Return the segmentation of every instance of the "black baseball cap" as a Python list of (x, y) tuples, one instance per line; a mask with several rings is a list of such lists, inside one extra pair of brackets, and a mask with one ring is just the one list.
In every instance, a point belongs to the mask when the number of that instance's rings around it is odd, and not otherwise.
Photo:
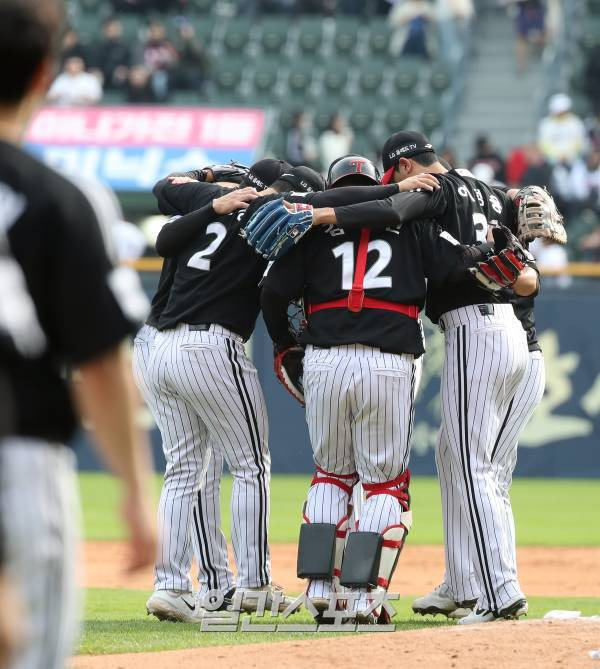
[(435, 153), (433, 146), (426, 136), (416, 131), (400, 131), (389, 137), (384, 144), (382, 151), (382, 161), (384, 170), (384, 174), (381, 181), (382, 184), (387, 184), (391, 182), (395, 167), (401, 158), (409, 158), (419, 154), (428, 152)]
[(252, 165), (240, 184), (241, 188), (249, 186), (255, 187), (258, 191), (264, 190), (280, 177), (283, 173), (287, 172), (291, 169), (291, 165), (284, 161), (276, 159), (267, 158), (257, 161)]
[(298, 192), (319, 192), (325, 190), (325, 181), (321, 174), (306, 166), (296, 166), (287, 171), (280, 176), (278, 180), (283, 181), (290, 185), (292, 190)]

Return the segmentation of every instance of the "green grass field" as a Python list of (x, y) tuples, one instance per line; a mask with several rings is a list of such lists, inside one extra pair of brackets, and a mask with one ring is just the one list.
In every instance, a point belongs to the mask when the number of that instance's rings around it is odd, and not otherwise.
[[(85, 623), (79, 653), (107, 653), (152, 651), (192, 647), (298, 639), (312, 636), (306, 633), (214, 632), (200, 632), (197, 626), (159, 622), (145, 615), (146, 591), (91, 588), (86, 591)], [(566, 546), (600, 546), (600, 483), (596, 480), (559, 480), (519, 479), (513, 484), (512, 495), (519, 545)], [(117, 521), (118, 489), (113, 478), (100, 474), (82, 474), (80, 478), (86, 539), (108, 540), (123, 538), (122, 529)], [(295, 542), (297, 538), (301, 507), (309, 480), (308, 476), (275, 476), (270, 487), (272, 504), (270, 534), (272, 543)], [(414, 524), (410, 539), (411, 544), (440, 544), (442, 540), (440, 501), (437, 479), (418, 476), (411, 485)], [(529, 599), (531, 617), (540, 617), (551, 608), (576, 609), (587, 615), (600, 613), (600, 598), (556, 598), (534, 597)], [(395, 604), (399, 615), (395, 618), (398, 631), (451, 624), (440, 617), (415, 617), (410, 608), (412, 594), (403, 594), (402, 599)], [(222, 493), (226, 533), (229, 529), (229, 518), (226, 512), (231, 486), (231, 478), (225, 478)], [(306, 612), (292, 616), (282, 623), (307, 623), (311, 620)], [(156, 483), (157, 496), (162, 482), (157, 476)]]

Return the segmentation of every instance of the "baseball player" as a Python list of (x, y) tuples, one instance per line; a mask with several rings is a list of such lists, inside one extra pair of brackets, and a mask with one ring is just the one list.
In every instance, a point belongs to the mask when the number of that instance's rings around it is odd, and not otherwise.
[[(202, 544), (203, 549), (195, 551), (199, 558), (198, 581), (205, 584), (208, 590), (217, 589), (217, 584), (232, 582), (233, 576), (228, 566), (226, 541), (220, 530), (220, 484), (223, 462), (221, 455), (216, 451), (208, 460), (206, 475), (193, 510), (192, 541)], [(158, 182), (154, 189), (160, 212), (170, 216), (180, 216), (189, 212), (186, 207), (200, 208), (242, 184), (255, 183), (256, 175), (248, 175), (248, 169), (238, 164), (216, 165), (183, 174), (174, 174)], [(155, 570), (155, 589), (188, 594), (193, 590), (189, 576), (192, 559), (192, 547), (189, 539), (188, 518), (181, 516), (181, 509), (167, 502), (168, 496), (164, 488), (160, 508), (169, 507), (171, 522), (161, 526), (166, 535), (161, 536), (159, 565), (164, 567)], [(176, 266), (173, 258), (165, 258), (148, 319), (135, 336), (132, 359), (134, 379), (160, 430), (161, 422), (159, 408), (149, 380), (149, 357), (157, 332), (159, 318), (167, 302)], [(179, 595), (174, 595), (175, 606), (170, 615), (185, 622), (191, 614)], [(161, 434), (163, 443), (171, 444), (174, 439), (185, 438), (185, 433), (169, 431)], [(224, 607), (231, 603), (232, 589), (225, 591)], [(168, 449), (178, 449), (174, 443)], [(205, 539), (206, 535), (212, 539), (208, 543)]]
[[(149, 481), (149, 454), (135, 427), (135, 401), (121, 343), (146, 313), (146, 300), (128, 269), (114, 268), (109, 258), (110, 225), (119, 218), (110, 198), (102, 189), (79, 187), (38, 162), (18, 146), (33, 111), (42, 103), (53, 76), (63, 15), (62, 3), (55, 0), (4, 0), (0, 6), (0, 247), (2, 251), (0, 305), (0, 377), (8, 384), (13, 401), (12, 426), (0, 438), (0, 522), (5, 548), (5, 574), (22, 599), (26, 624), (25, 641), (8, 666), (12, 669), (62, 669), (71, 652), (77, 628), (76, 577), (77, 499), (73, 453), (66, 445), (79, 423), (72, 395), (75, 389), (95, 430), (100, 449), (125, 484), (125, 518), (132, 532), (130, 568), (148, 565), (156, 548), (146, 492)], [(77, 370), (80, 381), (74, 388), (68, 379), (68, 370)], [(3, 600), (0, 616), (16, 615)]]
[[(192, 519), (192, 502), (205, 466), (205, 459), (213, 448), (224, 457), (234, 478), (232, 498), (232, 539), (238, 574), (239, 604), (245, 608), (256, 607), (256, 600), (244, 596), (248, 591), (265, 590), (270, 601), (279, 588), (271, 582), (269, 551), (267, 537), (269, 502), (268, 492), (270, 459), (268, 450), (266, 409), (256, 370), (244, 351), (243, 344), (251, 335), (259, 308), (259, 283), (267, 263), (254, 255), (238, 234), (243, 211), (237, 205), (228, 213), (213, 210), (219, 201), (166, 225), (157, 238), (157, 251), (168, 258), (177, 253), (175, 273), (168, 300), (159, 320), (160, 333), (156, 339), (150, 362), (152, 390), (160, 409), (163, 434), (180, 429), (191, 433), (176, 450), (165, 446), (168, 465), (165, 480), (165, 504), (160, 506), (164, 524), (170, 523), (169, 503), (182, 509), (183, 529)], [(182, 598), (190, 610), (193, 622), (202, 619), (203, 610), (183, 594), (163, 589), (157, 589), (148, 602), (148, 610), (165, 618)], [(271, 188), (260, 191), (261, 195), (290, 190), (289, 182), (279, 179), (288, 166), (276, 160), (264, 160), (252, 167), (250, 173), (260, 172), (262, 183), (274, 182)], [(216, 582), (212, 589), (224, 593), (233, 588), (232, 582)], [(310, 169), (304, 172), (320, 186), (322, 179)], [(189, 236), (189, 240), (181, 249), (181, 240)], [(211, 537), (203, 537), (205, 544), (210, 544)], [(304, 167), (288, 171), (301, 173)]]
[[(440, 451), (449, 455), (454, 494), (460, 498), (462, 530), (469, 533), (476, 550), (475, 571), (481, 594), (476, 609), (460, 622), (466, 624), (502, 618), (514, 618), (527, 613), (527, 604), (516, 578), (516, 568), (511, 564), (510, 539), (505, 523), (505, 510), (497, 479), (499, 469), (489, 459), (508, 406), (524, 374), (527, 362), (527, 344), (524, 332), (507, 299), (500, 291), (488, 292), (495, 281), (497, 287), (512, 285), (516, 295), (532, 295), (538, 290), (538, 276), (530, 258), (511, 235), (494, 228), (493, 233), (498, 247), (489, 259), (472, 269), (481, 284), (465, 281), (457, 286), (434, 285), (427, 295), (427, 315), (434, 322), (439, 323), (446, 336), (446, 356), (442, 378), (442, 419)], [(437, 175), (439, 187), (430, 192), (401, 193), (380, 201), (303, 213), (287, 223), (294, 234), (291, 240), (284, 225), (278, 227), (283, 237), (274, 244), (268, 237), (273, 259), (294, 245), (305, 230), (317, 225), (339, 225), (346, 229), (368, 226), (383, 229), (420, 218), (435, 218), (447, 234), (465, 244), (486, 243), (489, 222), (514, 224), (516, 213), (513, 202), (502, 192), (495, 193), (485, 184), (454, 170), (447, 171), (438, 161), (431, 143), (418, 132), (398, 132), (387, 140), (383, 150), (384, 182), (399, 182), (423, 172)]]
[[(345, 230), (332, 224), (315, 230), (269, 270), (263, 290), (262, 305), (264, 319), (284, 368), (288, 351), (296, 358), (297, 344), (287, 328), (287, 308), (290, 301), (303, 297), (308, 321), (299, 343), (306, 345), (303, 375), (307, 422), (317, 470), (306, 501), (298, 551), (298, 576), (309, 579), (307, 593), (319, 611), (330, 606), (330, 595), (339, 584), (359, 589), (355, 612), (359, 621), (375, 622), (378, 616), (372, 612), (373, 590), (387, 588), (411, 524), (408, 462), (416, 377), (415, 360), (425, 352), (418, 315), (425, 302), (426, 276), (431, 286), (474, 281), (464, 267), (480, 250), (461, 246), (438, 226), (424, 222), (372, 231), (367, 227), (359, 228), (353, 221)], [(367, 495), (357, 530), (346, 539), (352, 488), (360, 480)], [(264, 215), (278, 216), (274, 202)], [(381, 611), (378, 620), (387, 621), (386, 611)]]

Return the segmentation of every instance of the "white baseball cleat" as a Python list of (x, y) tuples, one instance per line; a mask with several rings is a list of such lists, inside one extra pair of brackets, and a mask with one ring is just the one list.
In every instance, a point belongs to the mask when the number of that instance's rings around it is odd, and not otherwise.
[[(279, 614), (295, 601), (289, 597), (284, 595), (284, 588), (276, 583), (271, 583), (263, 586), (252, 588), (237, 588), (234, 595), (231, 610), (236, 611), (244, 611), (249, 613), (256, 612), (257, 608), (264, 605), (265, 610), (271, 610), (276, 601)], [(266, 593), (266, 600), (264, 595), (261, 593)]]
[(518, 597), (504, 606), (501, 610), (497, 612), (487, 609), (474, 609), (465, 617), (457, 621), (459, 625), (463, 625), (476, 624), (495, 621), (496, 620), (516, 620), (521, 617), (527, 615), (528, 611), (528, 605), (527, 600), (522, 597)]
[(471, 609), (476, 604), (476, 600), (469, 600), (461, 602), (457, 602), (452, 595), (449, 588), (446, 583), (442, 583), (429, 594), (415, 600), (412, 605), (413, 612), (423, 615), (430, 614), (441, 614), (450, 617), (463, 617), (455, 615), (458, 610), (461, 614), (464, 610), (464, 616), (468, 615)]
[(203, 617), (204, 611), (200, 606), (192, 592), (182, 591), (158, 590), (153, 593), (146, 603), (147, 612), (162, 621), (168, 621), (190, 623), (200, 623)]

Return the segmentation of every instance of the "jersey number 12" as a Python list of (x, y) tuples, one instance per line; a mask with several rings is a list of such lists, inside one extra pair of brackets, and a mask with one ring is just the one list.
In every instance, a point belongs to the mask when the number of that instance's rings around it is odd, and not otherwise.
[[(390, 263), (392, 254), (392, 249), (389, 243), (380, 239), (369, 241), (368, 248), (368, 253), (375, 250), (378, 254), (378, 257), (374, 264), (366, 271), (363, 285), (364, 289), (389, 288), (392, 286), (392, 278), (381, 274)], [(355, 244), (352, 242), (346, 242), (332, 249), (333, 255), (337, 258), (342, 257), (342, 290), (349, 291), (352, 289), (352, 285), (354, 273), (355, 253)]]
[(210, 271), (211, 262), (209, 257), (214, 254), (225, 238), (227, 233), (227, 230), (224, 224), (216, 222), (208, 225), (206, 229), (206, 235), (210, 235), (214, 237), (208, 246), (204, 249), (192, 255), (186, 266), (196, 269), (206, 271)]

